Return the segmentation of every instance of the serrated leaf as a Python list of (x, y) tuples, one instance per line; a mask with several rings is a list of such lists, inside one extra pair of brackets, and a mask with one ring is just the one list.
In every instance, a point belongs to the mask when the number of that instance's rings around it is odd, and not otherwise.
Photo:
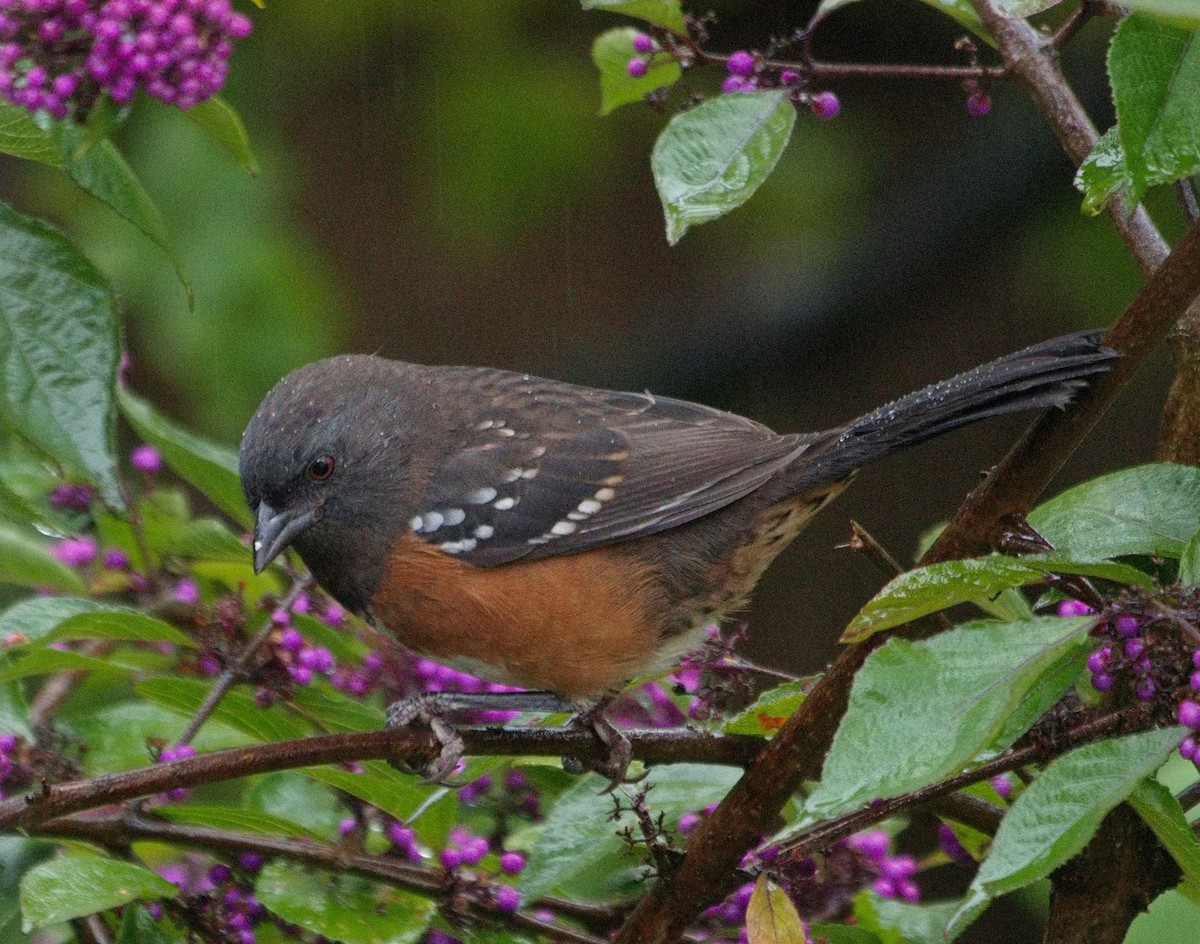
[(48, 634), (47, 640), (105, 639), (138, 642), (159, 642), (195, 648), (197, 644), (178, 629), (158, 619), (132, 609), (114, 608), (78, 614), (67, 618)]
[(0, 152), (60, 168), (64, 165), (49, 133), (38, 126), (30, 113), (23, 108), (5, 101), (0, 101)]
[(67, 173), (75, 183), (141, 232), (164, 252), (172, 264), (185, 293), (189, 307), (194, 307), (194, 295), (190, 276), (170, 237), (160, 212), (134, 172), (110, 140), (92, 141), (88, 130), (67, 122), (51, 122), (51, 135)]
[[(1010, 725), (1009, 719), (1037, 688), (1039, 707), (1061, 695), (1081, 669), (1090, 645), (1087, 633), (1090, 619), (1043, 617), (1006, 624), (987, 621), (970, 623), (915, 643), (895, 637), (871, 654), (854, 679), (848, 706), (824, 764), (821, 780), (804, 805), (807, 816), (824, 818), (859, 807), (874, 799), (898, 796), (963, 770), (983, 749), (1000, 750), (1017, 738), (1034, 719), (1022, 711), (1023, 726)], [(1056, 692), (1037, 687), (1049, 672), (1055, 675), (1060, 689)], [(1075, 673), (1058, 672), (1063, 659), (1075, 659)]]
[[(294, 838), (303, 837), (315, 840), (329, 839), (330, 835), (313, 830), (293, 820), (238, 807), (199, 805), (166, 805), (155, 809), (155, 815), (172, 822), (221, 830), (270, 836), (280, 836)], [(303, 810), (295, 810), (296, 814), (303, 815)]]
[(1052, 554), (1030, 555), (1019, 558), (996, 555), (981, 558), (940, 562), (906, 572), (894, 578), (856, 614), (841, 637), (842, 642), (857, 642), (879, 631), (897, 626), (937, 611), (968, 602), (987, 608), (989, 603), (1007, 590), (1044, 580), (1047, 573), (1077, 574), (1149, 588), (1153, 585), (1148, 575), (1128, 565), (1104, 561), (1091, 562), (1075, 560), (1067, 555), (1057, 552)]
[(311, 871), (293, 863), (273, 862), (263, 868), (256, 883), (255, 895), (266, 908), (285, 921), (344, 944), (411, 944), (422, 936), (435, 912), (433, 900), (353, 876)]
[(1128, 173), (1130, 200), (1137, 203), (1151, 184), (1170, 183), (1200, 171), (1200, 44), (1196, 33), (1137, 12), (1120, 21), (1109, 50), (1108, 66), (1118, 120), (1117, 124)]
[(1194, 889), (1200, 888), (1200, 841), (1190, 827), (1181, 804), (1166, 786), (1152, 779), (1146, 779), (1141, 782), (1128, 797), (1128, 802), (1158, 837), (1183, 872), (1184, 878)]
[(238, 164), (250, 175), (257, 176), (258, 167), (244, 123), (235, 109), (221, 97), (215, 96), (184, 111), (183, 114), (200, 128), (211, 138), (234, 157)]
[(124, 508), (118, 482), (113, 437), (113, 391), (120, 354), (114, 299), (102, 276), (61, 233), (0, 203), (0, 412), (24, 438), (94, 483), (109, 506)]
[[(634, 822), (627, 814), (614, 823), (608, 815), (613, 809), (611, 798), (600, 793), (603, 781), (593, 774), (580, 779), (561, 794), (547, 813), (525, 868), (517, 883), (525, 901), (532, 901), (584, 874), (599, 871), (602, 864), (613, 874), (623, 867), (636, 866), (637, 859), (627, 853), (623, 841), (616, 836), (619, 829)], [(674, 822), (685, 812), (701, 809), (711, 803), (718, 802), (739, 779), (739, 770), (699, 764), (680, 764), (653, 769), (645, 782), (656, 784), (648, 793), (647, 804), (656, 813), (662, 811), (667, 822)]]
[(1098, 477), (1066, 491), (1035, 509), (1028, 516), (1029, 523), (1061, 552), (1078, 560), (1095, 560), (1128, 555), (1180, 557), (1186, 544), (1200, 528), (1200, 469), (1176, 464), (1149, 464)]
[(1152, 15), (1178, 27), (1186, 29), (1200, 29), (1200, 2), (1196, 0), (1127, 0), (1122, 5), (1131, 10)]
[(23, 927), (26, 931), (111, 909), (132, 901), (175, 897), (178, 892), (176, 887), (142, 866), (97, 855), (86, 854), (65, 856), (37, 865), (25, 875), (20, 884), (20, 898), (23, 917)]
[(1102, 135), (1078, 169), (1073, 183), (1084, 195), (1082, 210), (1094, 216), (1104, 210), (1110, 199), (1129, 183), (1128, 171), (1118, 129), (1115, 125)]
[(1045, 877), (1084, 848), (1106, 814), (1129, 795), (1143, 779), (1153, 773), (1179, 744), (1188, 731), (1178, 726), (1085, 745), (1053, 761), (1019, 796), (1001, 822), (989, 854), (980, 867), (962, 906), (947, 926), (947, 933), (953, 938), (985, 909), (991, 899)]
[(86, 589), (86, 585), (78, 573), (55, 558), (49, 553), (46, 541), (36, 536), (31, 528), (20, 528), (14, 525), (0, 524), (0, 583), (39, 589), (46, 588), (70, 592), (79, 592)]
[(679, 0), (582, 0), (581, 5), (584, 10), (599, 10), (634, 17), (665, 28), (681, 36), (687, 36), (686, 24)]
[(764, 692), (749, 706), (723, 725), (723, 730), (728, 733), (770, 736), (775, 733), (799, 707), (814, 682), (811, 678), (788, 682)]
[(783, 889), (771, 882), (765, 873), (758, 875), (747, 909), (745, 924), (749, 944), (807, 944), (808, 932), (794, 905)]
[(633, 50), (632, 41), (639, 31), (632, 28), (616, 28), (599, 35), (592, 46), (592, 59), (599, 72), (601, 97), (600, 114), (605, 116), (621, 105), (643, 101), (648, 94), (661, 87), (671, 85), (680, 79), (682, 73), (676, 58), (666, 53), (653, 54), (648, 60), (648, 70), (642, 78), (633, 78), (626, 68), (633, 57), (647, 58)]
[(241, 488), (236, 454), (231, 451), (208, 442), (166, 419), (146, 401), (125, 389), (118, 390), (118, 401), (125, 417), (143, 439), (158, 449), (164, 460), (179, 477), (193, 486), (242, 527), (252, 527), (253, 521)]
[(674, 117), (660, 135), (653, 148), (651, 163), (657, 189), (665, 211), (668, 242), (675, 245), (689, 228), (715, 219), (744, 204), (771, 173), (788, 143), (797, 115), (786, 91), (771, 91), (720, 95)]

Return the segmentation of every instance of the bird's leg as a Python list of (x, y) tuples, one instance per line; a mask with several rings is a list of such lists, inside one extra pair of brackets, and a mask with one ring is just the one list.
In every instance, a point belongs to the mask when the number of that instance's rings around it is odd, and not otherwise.
[(445, 715), (488, 710), (535, 712), (563, 712), (571, 710), (571, 705), (552, 693), (543, 691), (507, 692), (462, 692), (443, 691), (419, 693), (392, 704), (387, 710), (387, 727), (402, 728), (418, 723), (427, 726), (442, 746), (439, 755), (427, 764), (419, 765), (402, 760), (395, 761), (393, 765), (407, 773), (422, 774), (427, 782), (450, 786), (462, 786), (448, 779), (463, 756), (464, 746), (462, 739), (447, 721)]
[(615, 695), (606, 695), (591, 705), (578, 711), (568, 723), (569, 727), (586, 729), (593, 733), (609, 750), (608, 758), (598, 762), (584, 761), (578, 758), (563, 757), (564, 769), (572, 773), (581, 773), (592, 770), (609, 779), (605, 792), (613, 790), (622, 783), (630, 782), (626, 774), (632, 759), (632, 746), (629, 740), (605, 715), (605, 711), (614, 699)]

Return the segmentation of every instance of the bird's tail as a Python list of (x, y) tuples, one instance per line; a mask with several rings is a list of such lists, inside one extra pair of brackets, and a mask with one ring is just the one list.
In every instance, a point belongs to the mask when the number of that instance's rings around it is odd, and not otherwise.
[(1006, 356), (903, 397), (828, 433), (795, 468), (802, 482), (793, 483), (798, 491), (807, 485), (841, 480), (865, 465), (893, 451), (912, 446), (978, 420), (1023, 410), (1066, 406), (1090, 376), (1106, 372), (1119, 355), (1102, 344), (1100, 331), (1086, 331), (1049, 340)]

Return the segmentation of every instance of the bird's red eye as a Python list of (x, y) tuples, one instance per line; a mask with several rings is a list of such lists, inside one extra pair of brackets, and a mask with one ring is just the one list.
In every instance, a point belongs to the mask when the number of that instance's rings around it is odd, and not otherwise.
[(323, 481), (329, 478), (333, 473), (335, 464), (334, 460), (331, 456), (323, 455), (311, 461), (306, 472), (312, 481), (319, 482)]

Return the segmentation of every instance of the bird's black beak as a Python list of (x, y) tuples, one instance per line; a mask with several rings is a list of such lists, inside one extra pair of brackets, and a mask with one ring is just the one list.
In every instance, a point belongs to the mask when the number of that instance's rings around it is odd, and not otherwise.
[(257, 510), (253, 544), (253, 565), (256, 573), (260, 573), (300, 534), (312, 525), (316, 520), (316, 511), (312, 509), (306, 510), (293, 510), (287, 509), (277, 512), (265, 502), (260, 502)]

